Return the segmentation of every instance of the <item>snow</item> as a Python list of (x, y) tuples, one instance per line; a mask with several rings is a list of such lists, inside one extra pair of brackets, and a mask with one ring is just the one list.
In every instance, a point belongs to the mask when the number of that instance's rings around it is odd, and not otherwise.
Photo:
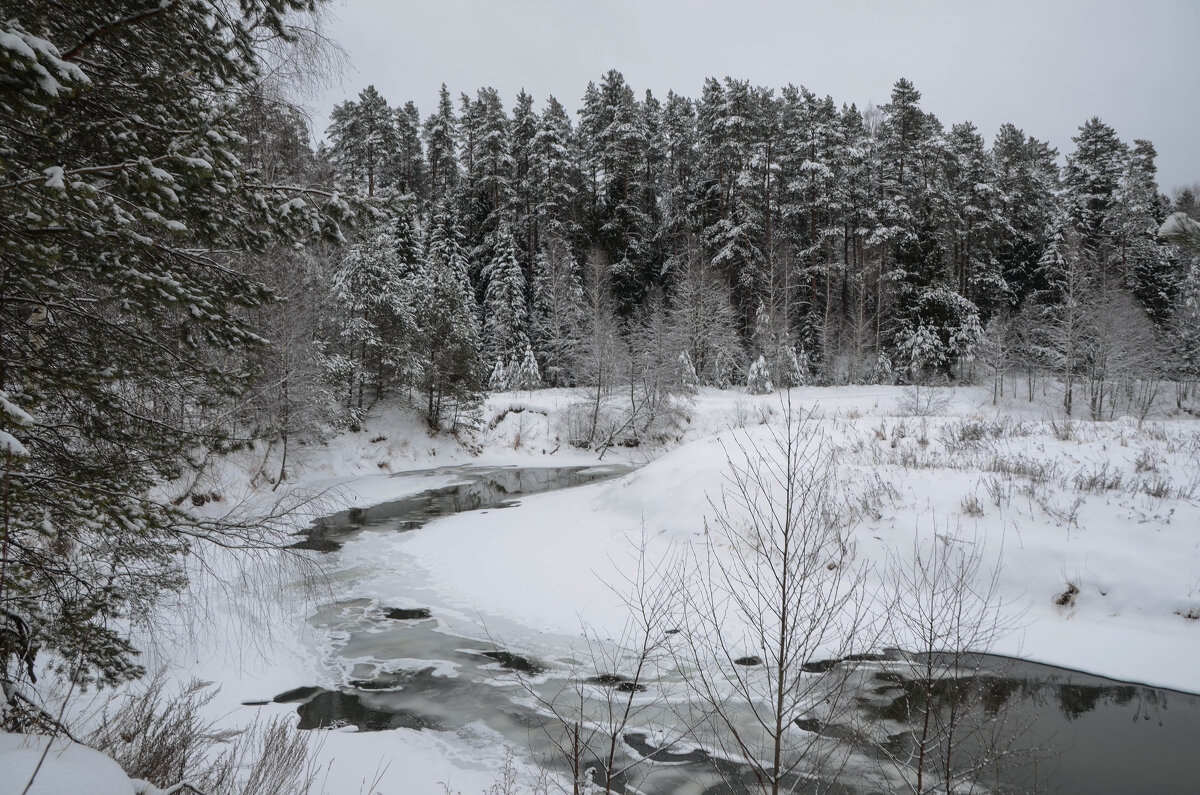
[[(0, 47), (8, 50), (29, 61), (27, 67), (32, 73), (39, 89), (47, 95), (56, 96), (67, 89), (63, 81), (86, 85), (91, 82), (77, 65), (60, 59), (58, 51), (49, 41), (19, 29), (0, 29)], [(51, 69), (58, 74), (51, 74)]]
[[(21, 795), (45, 753), (45, 757), (31, 787), (27, 791), (28, 795), (76, 795), (85, 791), (90, 795), (136, 795), (138, 789), (116, 762), (99, 752), (64, 738), (53, 739), (45, 736), (0, 733), (0, 795)], [(86, 781), (86, 791), (80, 787)]]
[[(991, 422), (1000, 416), (983, 389), (959, 390), (943, 417), (898, 417), (901, 388), (865, 387), (834, 390), (800, 388), (791, 391), (798, 405), (819, 407), (822, 428), (841, 450), (841, 483), (862, 486), (876, 477), (891, 490), (877, 518), (868, 518), (853, 530), (859, 558), (877, 570), (892, 555), (910, 555), (914, 538), (956, 537), (963, 545), (977, 539), (998, 571), (1001, 598), (1016, 627), (992, 650), (1116, 678), (1195, 692), (1200, 688), (1194, 657), (1200, 645), (1200, 624), (1186, 616), (1200, 614), (1200, 546), (1193, 534), (1200, 521), (1195, 482), (1200, 440), (1193, 421), (1076, 423), (1074, 439), (1058, 439), (1045, 403), (1010, 403), (1012, 435), (951, 451), (945, 441), (962, 421)], [(700, 540), (725, 480), (727, 455), (737, 443), (766, 445), (769, 423), (777, 423), (782, 413), (778, 395), (757, 397), (706, 390), (697, 398), (692, 424), (682, 445), (618, 480), (523, 498), (519, 507), (489, 513), (485, 525), (476, 514), (451, 515), (416, 532), (367, 538), (343, 552), (345, 566), (376, 560), (401, 561), (409, 579), (389, 585), (386, 573), (369, 583), (379, 599), (399, 598), (415, 575), (436, 605), (488, 621), (516, 622), (529, 633), (576, 634), (584, 623), (618, 634), (625, 618), (622, 600), (610, 585), (620, 582), (644, 533), (651, 559)], [(1026, 460), (1043, 462), (1055, 474), (1042, 486), (994, 470)], [(1106, 462), (1124, 478), (1122, 487), (1092, 492), (1076, 485)], [(1053, 601), (1072, 582), (1082, 591), (1072, 606), (1060, 607)], [(485, 456), (513, 462), (495, 447), (502, 434), (485, 447)], [(982, 505), (983, 516), (972, 516), (962, 505), (972, 496)], [(1157, 471), (1137, 472), (1136, 458), (1152, 457)], [(1160, 479), (1176, 496), (1150, 496)], [(997, 505), (988, 491), (989, 483), (1003, 487)]]
[(29, 452), (17, 439), (7, 432), (0, 430), (0, 451), (16, 457), (28, 457)]
[[(1031, 403), (1010, 398), (995, 407), (986, 388), (940, 390), (945, 406), (924, 393), (918, 407), (932, 416), (905, 416), (915, 403), (902, 387), (869, 387), (790, 389), (792, 405), (814, 411), (819, 427), (838, 451), (837, 480), (851, 495), (876, 490), (876, 509), (854, 527), (851, 540), (873, 591), (881, 592), (888, 559), (911, 560), (915, 542), (935, 540), (981, 548), (985, 570), (995, 569), (1002, 610), (1012, 627), (990, 651), (1152, 685), (1200, 693), (1200, 620), (1200, 505), (1200, 424), (1189, 418), (1062, 423), (1053, 394)], [(620, 478), (521, 498), (515, 507), (443, 517), (409, 533), (358, 533), (331, 559), (333, 578), (316, 600), (304, 596), (298, 580), (282, 577), (279, 605), (254, 604), (260, 624), (244, 622), (259, 592), (220, 588), (203, 603), (212, 630), (178, 649), (148, 655), (151, 667), (167, 661), (182, 681), (195, 677), (222, 684), (211, 708), (233, 727), (294, 711), (294, 705), (242, 706), (299, 685), (341, 686), (347, 671), (330, 664), (328, 641), (308, 620), (317, 605), (348, 598), (372, 599), (374, 604), (431, 607), (440, 631), (473, 638), (497, 637), (512, 649), (552, 659), (577, 642), (584, 626), (597, 637), (619, 637), (626, 624), (625, 579), (643, 545), (651, 562), (702, 545), (738, 445), (764, 446), (785, 412), (781, 395), (701, 389), (691, 402), (691, 417), (669, 449), (605, 451), (603, 461), (641, 465)], [(190, 486), (223, 496), (197, 511), (263, 510), (282, 494), (320, 495), (321, 510), (373, 505), (451, 483), (459, 477), (446, 466), (560, 466), (597, 464), (598, 453), (566, 445), (564, 416), (574, 397), (567, 389), (490, 396), (478, 434), (462, 438), (430, 435), (416, 415), (393, 407), (372, 412), (360, 430), (290, 449), (287, 486), (271, 493), (281, 451), (260, 446), (224, 460), (211, 481)], [(311, 732), (321, 792), (478, 793), (493, 785), (509, 751), (502, 736), (474, 723), (468, 731)], [(1104, 464), (1122, 480), (1115, 488), (1084, 488)], [(1003, 474), (1004, 467), (1043, 466), (1045, 478)], [(1080, 591), (1069, 606), (1054, 601), (1071, 583)], [(968, 426), (987, 430), (981, 439), (960, 440)], [(397, 656), (396, 667), (421, 666)], [(965, 508), (972, 496), (983, 514)], [(438, 675), (457, 675), (448, 665)]]
[(8, 416), (11, 422), (21, 426), (29, 426), (33, 425), (33, 419), (31, 415), (10, 400), (7, 394), (4, 390), (0, 390), (0, 411)]
[(64, 176), (64, 169), (60, 166), (52, 166), (42, 170), (46, 177), (44, 185), (47, 189), (58, 191), (65, 191)]

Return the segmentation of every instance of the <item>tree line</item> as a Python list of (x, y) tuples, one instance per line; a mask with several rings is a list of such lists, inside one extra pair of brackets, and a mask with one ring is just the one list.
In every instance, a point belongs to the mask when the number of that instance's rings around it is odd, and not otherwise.
[[(637, 95), (615, 69), (586, 87), (577, 115), (551, 96), (540, 109), (524, 90), (508, 112), (492, 87), (454, 98), (443, 84), (435, 111), (424, 118), (412, 101), (394, 107), (372, 86), (337, 106), (315, 160), (339, 191), (388, 203), (405, 231), (363, 229), (334, 270), (347, 274), (372, 250), (395, 283), (366, 294), (366, 301), (400, 295), (421, 254), (407, 241), (433, 239), (435, 230), (456, 229), (466, 283), (452, 334), (466, 356), (455, 384), (470, 389), (593, 384), (602, 357), (615, 381), (635, 380), (647, 367), (646, 338), (667, 346), (654, 354), (674, 385), (747, 383), (755, 391), (808, 383), (882, 383), (993, 379), (998, 393), (1017, 371), (1033, 385), (1042, 373), (1063, 380), (1066, 409), (1073, 410), (1081, 384), (1093, 417), (1140, 407), (1165, 377), (1187, 386), (1196, 377), (1195, 274), (1192, 260), (1157, 236), (1172, 210), (1196, 214), (1195, 193), (1184, 189), (1172, 202), (1157, 189), (1154, 146), (1144, 139), (1128, 144), (1097, 117), (1083, 123), (1062, 168), (1055, 148), (1006, 123), (989, 145), (970, 121), (947, 127), (920, 106), (920, 93), (908, 80), (897, 80), (887, 105), (860, 109), (791, 85), (777, 91), (732, 78), (706, 80), (700, 97)], [(366, 384), (381, 394), (430, 372), (402, 316), (413, 296), (392, 301), (391, 314), (373, 323), (350, 290), (339, 294), (340, 336), (330, 342), (341, 380), (357, 385), (356, 409)]]

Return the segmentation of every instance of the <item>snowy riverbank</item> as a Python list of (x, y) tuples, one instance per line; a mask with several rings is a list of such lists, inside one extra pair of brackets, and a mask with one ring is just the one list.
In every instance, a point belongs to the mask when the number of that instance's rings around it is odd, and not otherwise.
[[(793, 389), (792, 405), (816, 411), (820, 429), (837, 450), (838, 482), (875, 496), (851, 532), (856, 559), (868, 567), (869, 588), (880, 590), (885, 561), (911, 555), (915, 538), (980, 547), (987, 565), (997, 565), (998, 596), (1015, 624), (990, 650), (1128, 681), (1200, 693), (1194, 659), (1200, 648), (1200, 487), (1200, 426), (1192, 419), (1064, 423), (1048, 403), (1009, 402), (995, 408), (984, 389), (945, 390), (948, 401), (926, 416), (913, 416), (902, 388)], [(282, 582), (280, 604), (260, 612), (256, 624), (237, 626), (252, 588), (208, 594), (209, 626), (181, 650), (168, 648), (153, 662), (169, 662), (174, 676), (219, 682), (223, 690), (213, 705), (230, 725), (243, 725), (266, 714), (292, 714), (292, 705), (242, 706), (300, 685), (343, 686), (348, 672), (329, 662), (328, 640), (307, 621), (316, 605), (352, 596), (380, 606), (430, 606), (442, 630), (467, 637), (500, 636), (510, 648), (537, 655), (560, 656), (585, 625), (602, 637), (619, 636), (627, 615), (619, 590), (643, 540), (651, 560), (700, 542), (727, 475), (726, 454), (737, 444), (763, 445), (783, 414), (781, 398), (705, 390), (698, 395), (677, 440), (660, 450), (613, 448), (603, 459), (641, 466), (614, 480), (531, 496), (504, 510), (452, 515), (405, 534), (363, 533), (324, 560), (336, 575), (319, 593), (303, 592), (298, 581)], [(445, 466), (562, 466), (595, 464), (598, 455), (566, 445), (558, 424), (571, 396), (561, 390), (490, 397), (482, 431), (464, 441), (430, 436), (409, 413), (378, 411), (356, 432), (293, 451), (291, 491), (326, 494), (322, 506), (368, 506), (454, 482)], [(481, 723), (472, 731), (312, 732), (324, 793), (482, 792), (495, 781), (507, 753), (501, 738)], [(263, 449), (232, 460), (204, 490), (223, 494), (203, 512), (269, 499), (273, 461)]]

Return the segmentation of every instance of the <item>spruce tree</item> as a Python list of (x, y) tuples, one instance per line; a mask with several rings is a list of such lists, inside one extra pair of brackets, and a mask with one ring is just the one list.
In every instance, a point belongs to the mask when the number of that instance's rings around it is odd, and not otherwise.
[[(512, 189), (511, 179), (513, 164), (509, 135), (509, 123), (497, 91), (492, 87), (479, 90), (471, 112), (471, 164), (468, 172), (472, 188), (484, 203), (487, 217), (508, 207)], [(483, 225), (484, 232), (490, 231), (492, 225), (486, 220)]]
[(1103, 282), (1109, 282), (1115, 252), (1119, 221), (1117, 209), (1122, 178), (1125, 173), (1128, 150), (1111, 127), (1095, 117), (1084, 124), (1073, 139), (1077, 148), (1068, 158), (1064, 176), (1065, 199), (1068, 215), (1079, 235), (1079, 241), (1098, 265)]
[(517, 253), (509, 226), (502, 225), (493, 236), (491, 243), (492, 258), (482, 274), (485, 280), (484, 325), (485, 348), (489, 356), (497, 358), (507, 363), (521, 356), (529, 343), (525, 277), (517, 259)]
[(425, 258), (423, 284), (418, 294), (417, 323), (420, 333), (416, 341), (418, 384), (425, 398), (427, 420), (432, 428), (452, 427), (469, 419), (481, 402), (486, 383), (487, 372), (481, 356), (481, 348), (477, 323), (477, 308), (469, 280), (467, 256), (462, 243), (463, 238), (451, 200), (445, 199), (434, 209)]
[(127, 630), (186, 583), (188, 551), (211, 540), (233, 549), (271, 546), (272, 538), (231, 523), (197, 519), (162, 496), (161, 484), (192, 470), (208, 451), (228, 449), (232, 429), (223, 419), (230, 404), (243, 398), (251, 383), (250, 354), (264, 342), (245, 320), (272, 295), (243, 269), (242, 255), (319, 232), (340, 236), (335, 222), (348, 206), (319, 190), (265, 181), (242, 161), (237, 109), (262, 76), (257, 47), (265, 40), (289, 40), (288, 15), (313, 10), (309, 0), (247, 0), (216, 15), (208, 4), (105, 0), (89, 3), (19, 4), (0, 20), (0, 163), (0, 442), (5, 494), (0, 575), (0, 676), (6, 689), (42, 664), (78, 682), (114, 683), (143, 673)]
[[(353, 363), (351, 381), (347, 385), (347, 404), (361, 413), (373, 401), (381, 397), (406, 374), (409, 349), (417, 324), (413, 287), (420, 270), (420, 256), (409, 210), (405, 209), (394, 227), (380, 226), (361, 235), (359, 240), (347, 248), (333, 281), (333, 296), (344, 313), (341, 331), (349, 361)], [(373, 389), (368, 397), (368, 386)]]
[(539, 241), (544, 235), (552, 235), (566, 241), (572, 241), (578, 232), (574, 209), (578, 188), (576, 184), (578, 173), (572, 150), (573, 133), (570, 119), (562, 105), (554, 97), (550, 97), (539, 119), (530, 154), (530, 178), (533, 183), (532, 192), (536, 202), (535, 213)]
[(533, 301), (530, 328), (536, 350), (541, 361), (540, 370), (549, 386), (569, 386), (574, 384), (578, 351), (585, 320), (586, 310), (578, 266), (565, 242), (557, 238), (550, 238), (535, 260), (534, 269)]
[(600, 176), (597, 216), (593, 219), (595, 238), (603, 249), (612, 265), (612, 287), (619, 311), (628, 314), (640, 301), (648, 284), (649, 241), (652, 231), (643, 208), (642, 171), (646, 141), (633, 92), (620, 72), (611, 69), (601, 81), (598, 94), (599, 114), (592, 122), (595, 127), (595, 144)]
[(419, 201), (424, 201), (428, 195), (428, 180), (420, 129), (421, 122), (419, 112), (414, 103), (409, 101), (402, 107), (395, 110), (397, 145), (394, 180), (400, 191), (411, 194)]
[(507, 382), (510, 389), (526, 391), (541, 387), (541, 377), (539, 368), (531, 346), (527, 344), (525, 350), (520, 359), (514, 359), (510, 367)]
[(1002, 277), (1010, 292), (1012, 303), (1019, 304), (1032, 294), (1047, 287), (1036, 279), (1037, 264), (1048, 243), (1048, 236), (1056, 209), (1059, 174), (1056, 151), (1047, 144), (1027, 136), (1013, 125), (1005, 123), (998, 132), (991, 151), (996, 179), (994, 200), (1000, 220), (998, 228), (993, 230), (994, 251), (1003, 268)]
[(983, 138), (972, 123), (965, 122), (952, 127), (946, 142), (944, 205), (939, 212), (945, 223), (950, 251), (950, 286), (961, 295), (976, 304), (987, 316), (994, 309), (1011, 303), (1012, 293), (1003, 276), (1003, 267), (996, 250), (999, 235), (1005, 226), (996, 199), (997, 180), (992, 161), (985, 149)]
[(760, 355), (751, 365), (747, 373), (746, 384), (748, 393), (756, 395), (767, 394), (774, 391), (774, 385), (771, 379), (770, 370), (764, 357)]
[(1149, 316), (1158, 323), (1164, 323), (1170, 315), (1181, 276), (1172, 249), (1158, 238), (1158, 231), (1166, 216), (1167, 199), (1159, 194), (1156, 180), (1155, 149), (1149, 141), (1135, 140), (1122, 182), (1118, 222), (1116, 226), (1120, 248), (1120, 268), (1124, 277), (1123, 282)]

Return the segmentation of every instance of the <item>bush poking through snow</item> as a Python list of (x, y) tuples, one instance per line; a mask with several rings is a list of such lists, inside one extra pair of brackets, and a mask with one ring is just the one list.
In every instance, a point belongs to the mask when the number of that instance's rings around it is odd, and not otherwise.
[(1068, 416), (1060, 419), (1051, 418), (1049, 422), (1051, 428), (1054, 436), (1060, 441), (1071, 441), (1076, 439), (1077, 435), (1077, 423)]
[(1135, 469), (1136, 474), (1150, 471), (1157, 472), (1158, 468), (1158, 458), (1153, 451), (1147, 448), (1140, 451), (1134, 461)]
[(976, 495), (971, 494), (963, 497), (960, 504), (963, 514), (969, 516), (978, 518), (984, 515), (983, 505)]
[(897, 401), (897, 409), (903, 416), (926, 417), (944, 414), (949, 407), (952, 394), (936, 388), (917, 385), (913, 385), (906, 388)]
[(963, 419), (951, 424), (944, 425), (939, 433), (939, 439), (949, 451), (975, 446), (987, 441), (1006, 438), (1024, 437), (1030, 435), (1030, 427), (1018, 420), (1005, 416), (990, 420), (985, 420), (973, 418)]
[(1065, 590), (1057, 595), (1054, 599), (1055, 604), (1061, 607), (1069, 607), (1074, 606), (1076, 598), (1080, 591), (1076, 583), (1068, 582)]
[(194, 681), (172, 696), (166, 693), (167, 677), (161, 672), (146, 683), (144, 690), (104, 709), (99, 727), (87, 740), (89, 745), (114, 759), (130, 776), (167, 788), (185, 780), (207, 795), (301, 795), (310, 791), (318, 773), (310, 763), (308, 739), (285, 718), (276, 718), (240, 731), (217, 728), (216, 723), (200, 716), (204, 708), (216, 696), (217, 690), (208, 683)]
[(1095, 493), (1101, 493), (1108, 490), (1116, 490), (1121, 488), (1123, 478), (1121, 473), (1114, 468), (1110, 469), (1108, 462), (1104, 462), (1098, 467), (1090, 471), (1086, 470), (1075, 475), (1073, 482), (1077, 490)]

